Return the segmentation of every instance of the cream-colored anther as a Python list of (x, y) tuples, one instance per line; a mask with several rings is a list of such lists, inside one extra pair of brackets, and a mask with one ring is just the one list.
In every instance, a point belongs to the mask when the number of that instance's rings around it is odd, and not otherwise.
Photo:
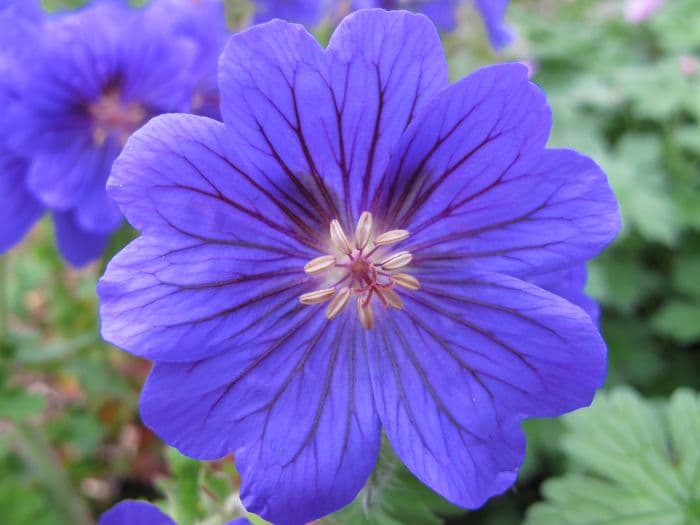
[(374, 327), (374, 316), (371, 304), (369, 303), (365, 304), (365, 299), (362, 297), (358, 297), (357, 304), (358, 316), (361, 324), (365, 329), (370, 330)]
[(378, 236), (374, 239), (374, 246), (383, 246), (393, 244), (404, 240), (408, 238), (411, 234), (406, 230), (390, 230)]
[(366, 247), (371, 237), (373, 221), (371, 213), (365, 211), (361, 215), (356, 228), (355, 235), (355, 245), (357, 249), (361, 250)]
[(331, 221), (330, 228), (330, 234), (331, 240), (334, 245), (338, 250), (347, 255), (351, 255), (352, 251), (351, 246), (344, 231), (341, 226), (338, 220), (335, 219)]
[(414, 277), (408, 274), (402, 273), (391, 274), (391, 280), (396, 284), (407, 289), (412, 290), (416, 290), (420, 289), (420, 282)]
[(328, 306), (326, 310), (326, 315), (327, 319), (331, 320), (338, 316), (343, 310), (346, 306), (349, 300), (351, 295), (351, 290), (347, 287), (343, 287), (335, 296), (331, 302)]
[(402, 300), (394, 290), (390, 288), (382, 289), (381, 293), (384, 298), (387, 302), (390, 307), (397, 309), (403, 309), (404, 305)]
[(329, 255), (318, 257), (308, 262), (304, 267), (304, 271), (308, 274), (316, 274), (321, 273), (335, 266), (336, 260), (335, 256)]
[(329, 288), (323, 289), (308, 293), (299, 296), (299, 301), (303, 304), (308, 305), (319, 304), (327, 301), (336, 294), (336, 290), (334, 286), (333, 288)]
[(391, 255), (381, 261), (379, 265), (385, 270), (389, 271), (398, 269), (403, 267), (407, 265), (411, 262), (412, 258), (412, 254), (408, 251), (402, 251)]

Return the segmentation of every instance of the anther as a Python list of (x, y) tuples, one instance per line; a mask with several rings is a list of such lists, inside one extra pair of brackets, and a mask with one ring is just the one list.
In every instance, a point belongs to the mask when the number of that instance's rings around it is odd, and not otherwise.
[(333, 299), (326, 309), (326, 315), (327, 319), (331, 320), (338, 316), (343, 310), (347, 304), (350, 298), (351, 292), (350, 288), (344, 286)]
[(372, 217), (371, 213), (365, 211), (361, 215), (356, 228), (355, 237), (355, 245), (357, 249), (361, 250), (366, 247), (371, 237), (372, 229)]
[(331, 221), (330, 228), (330, 234), (331, 240), (334, 245), (338, 250), (347, 255), (352, 255), (352, 250), (350, 244), (338, 220), (335, 219)]
[(374, 243), (375, 246), (383, 246), (393, 244), (407, 239), (410, 235), (407, 230), (391, 230), (380, 235), (375, 238)]
[(304, 267), (304, 271), (308, 274), (315, 274), (323, 272), (331, 268), (335, 265), (336, 261), (335, 257), (331, 255), (324, 256), (318, 257), (308, 262)]
[(389, 306), (396, 309), (403, 309), (404, 305), (403, 302), (397, 293), (391, 288), (382, 289), (381, 293)]
[(299, 298), (300, 303), (307, 305), (319, 304), (325, 302), (335, 295), (336, 291), (335, 287), (319, 290), (301, 295)]
[(358, 316), (361, 324), (365, 329), (370, 330), (374, 327), (374, 317), (372, 308), (371, 304), (365, 302), (365, 299), (362, 297), (358, 297), (357, 304)]
[(391, 255), (384, 259), (379, 264), (383, 269), (389, 271), (398, 269), (403, 267), (407, 265), (411, 262), (412, 258), (412, 254), (408, 251), (402, 251)]
[(420, 289), (420, 282), (414, 277), (408, 274), (402, 273), (391, 274), (391, 280), (396, 284), (407, 289), (412, 290), (416, 290)]

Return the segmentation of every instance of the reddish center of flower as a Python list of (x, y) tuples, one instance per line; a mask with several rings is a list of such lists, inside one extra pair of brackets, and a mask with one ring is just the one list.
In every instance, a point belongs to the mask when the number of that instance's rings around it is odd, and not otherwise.
[(352, 244), (337, 220), (333, 220), (330, 225), (330, 240), (337, 253), (333, 255), (325, 255), (314, 259), (305, 265), (304, 270), (308, 275), (317, 275), (324, 274), (335, 280), (332, 286), (302, 295), (299, 299), (302, 304), (318, 304), (331, 300), (325, 312), (328, 319), (336, 318), (344, 309), (353, 295), (357, 297), (358, 316), (363, 327), (370, 330), (374, 325), (374, 314), (372, 308), (372, 300), (375, 296), (384, 307), (403, 309), (403, 302), (394, 289), (397, 285), (410, 290), (417, 290), (420, 286), (419, 281), (411, 275), (395, 272), (409, 264), (412, 259), (411, 252), (405, 251), (385, 254), (386, 247), (409, 238), (409, 232), (405, 230), (391, 230), (376, 236), (374, 235), (372, 215), (368, 212), (363, 212), (358, 222)]
[(143, 107), (136, 102), (124, 102), (118, 90), (111, 89), (104, 92), (98, 100), (88, 105), (88, 112), (93, 122), (93, 140), (98, 145), (102, 145), (109, 135), (117, 138), (121, 144), (125, 143), (127, 138), (146, 120), (147, 114)]

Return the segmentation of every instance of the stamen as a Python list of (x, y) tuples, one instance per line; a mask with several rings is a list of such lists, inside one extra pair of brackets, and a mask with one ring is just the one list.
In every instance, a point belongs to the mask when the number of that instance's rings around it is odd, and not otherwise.
[(395, 291), (392, 288), (382, 289), (381, 293), (389, 306), (396, 309), (403, 309), (404, 305), (403, 301), (401, 299)]
[(365, 329), (370, 330), (374, 327), (374, 317), (372, 307), (369, 303), (365, 304), (364, 298), (360, 297), (357, 300), (358, 315), (360, 322)]
[(391, 274), (391, 280), (396, 284), (410, 290), (416, 290), (420, 289), (420, 282), (414, 277), (408, 274), (402, 273)]
[(404, 240), (408, 238), (411, 234), (406, 230), (391, 230), (380, 235), (375, 238), (374, 242), (375, 246), (383, 246), (393, 244)]
[(372, 215), (368, 212), (363, 212), (358, 222), (355, 234), (355, 245), (357, 249), (362, 250), (366, 247), (371, 237), (372, 229)]
[(336, 291), (335, 287), (319, 290), (301, 295), (299, 298), (300, 303), (307, 305), (319, 304), (325, 302), (335, 295)]
[(316, 275), (328, 271), (326, 288), (302, 295), (298, 298), (302, 304), (317, 304), (329, 301), (325, 311), (326, 319), (331, 320), (339, 316), (349, 303), (351, 296), (355, 296), (358, 320), (363, 328), (369, 330), (375, 326), (374, 307), (380, 304), (387, 308), (404, 309), (404, 302), (395, 287), (400, 286), (407, 290), (420, 290), (420, 284), (418, 279), (409, 274), (396, 271), (412, 263), (412, 254), (406, 250), (390, 253), (382, 247), (405, 240), (410, 236), (407, 230), (390, 230), (374, 238), (374, 227), (372, 214), (366, 210), (360, 215), (354, 231), (354, 236), (350, 239), (337, 219), (330, 221), (330, 239), (333, 246), (332, 253), (315, 258), (304, 265), (304, 271), (310, 275)]
[(311, 275), (321, 273), (331, 268), (335, 265), (336, 261), (335, 257), (331, 255), (324, 256), (318, 257), (308, 262), (304, 267), (305, 272)]
[(401, 251), (391, 255), (380, 262), (380, 266), (385, 270), (389, 271), (398, 269), (403, 267), (407, 265), (411, 262), (412, 258), (412, 254), (408, 251)]
[(326, 315), (327, 319), (331, 320), (338, 316), (343, 310), (347, 304), (351, 294), (351, 290), (347, 287), (343, 287), (333, 299), (326, 309)]
[(330, 229), (330, 234), (331, 240), (334, 245), (338, 250), (347, 255), (351, 255), (352, 251), (351, 246), (338, 220), (331, 220)]

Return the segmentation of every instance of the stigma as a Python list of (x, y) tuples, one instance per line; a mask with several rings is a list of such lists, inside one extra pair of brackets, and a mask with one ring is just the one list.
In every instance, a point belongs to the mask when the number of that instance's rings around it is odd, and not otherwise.
[(394, 288), (399, 287), (409, 290), (418, 290), (421, 286), (417, 279), (404, 271), (413, 258), (409, 251), (392, 251), (390, 246), (410, 238), (407, 230), (390, 230), (375, 236), (372, 214), (365, 211), (360, 215), (352, 240), (346, 234), (338, 220), (331, 220), (329, 231), (331, 251), (336, 252), (320, 256), (308, 262), (304, 267), (304, 271), (310, 276), (325, 276), (328, 285), (315, 291), (301, 295), (298, 300), (303, 304), (308, 305), (320, 304), (328, 302), (325, 313), (327, 319), (334, 319), (344, 310), (352, 300), (356, 303), (358, 318), (362, 326), (369, 331), (374, 325), (373, 302), (387, 308), (401, 309), (405, 306)]

